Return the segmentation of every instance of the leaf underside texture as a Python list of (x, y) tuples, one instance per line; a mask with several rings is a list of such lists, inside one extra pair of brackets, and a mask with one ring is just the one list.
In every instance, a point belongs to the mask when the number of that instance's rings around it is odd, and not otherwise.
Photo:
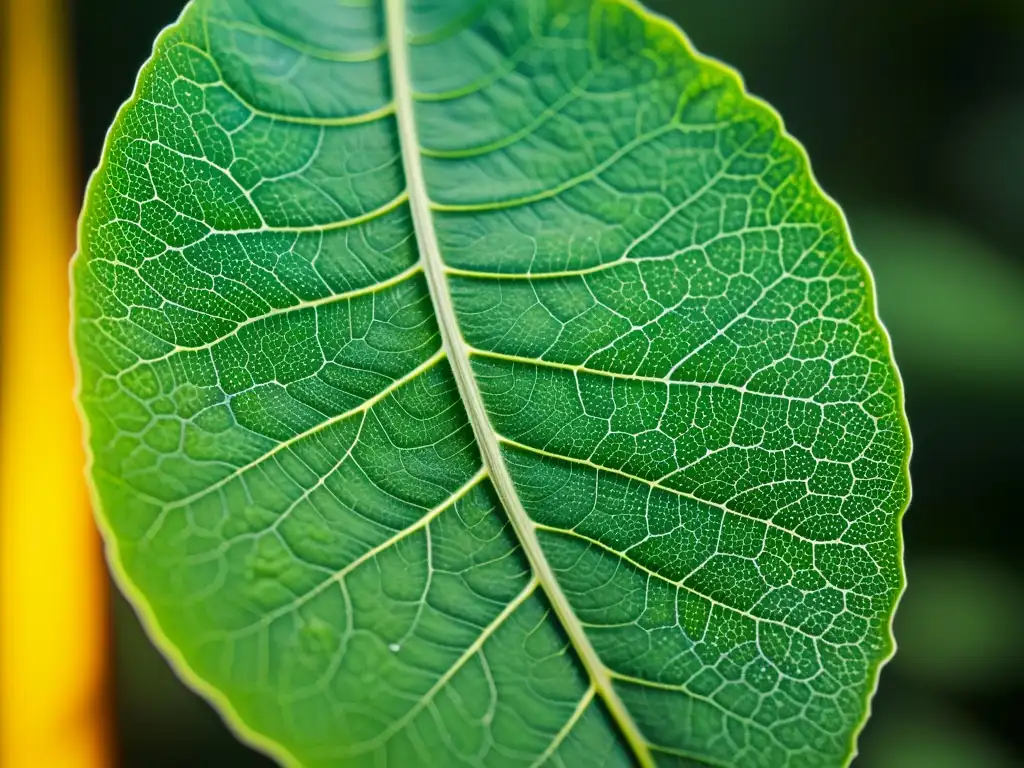
[(163, 650), (246, 738), (284, 762), (312, 766), (832, 766), (849, 762), (881, 664), (893, 650), (889, 624), (902, 581), (899, 518), (908, 500), (908, 438), (898, 377), (874, 309), (871, 280), (833, 203), (817, 188), (804, 155), (769, 108), (746, 95), (735, 73), (695, 54), (677, 29), (625, 0), (352, 0), (196, 0), (162, 36), (113, 128), (87, 196), (74, 279), (76, 346), (97, 510), (116, 572)]

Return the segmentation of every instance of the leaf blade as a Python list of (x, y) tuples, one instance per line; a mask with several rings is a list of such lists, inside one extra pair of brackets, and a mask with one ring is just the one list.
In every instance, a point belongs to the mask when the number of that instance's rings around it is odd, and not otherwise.
[[(587, 729), (592, 738), (613, 743), (616, 730), (610, 724), (608, 712), (593, 696), (595, 686), (584, 679), (609, 668), (618, 682), (602, 697), (614, 712), (618, 700), (626, 716), (615, 717), (621, 724), (631, 721), (638, 712), (644, 733), (633, 754), (643, 762), (644, 745), (654, 735), (659, 758), (699, 760), (706, 764), (775, 764), (787, 759), (838, 762), (848, 759), (858, 712), (863, 715), (865, 698), (887, 644), (887, 616), (902, 582), (893, 548), (898, 549), (898, 530), (894, 529), (865, 561), (837, 548), (842, 543), (821, 535), (789, 509), (800, 501), (789, 497), (787, 504), (765, 497), (762, 489), (735, 476), (736, 448), (745, 447), (762, 464), (753, 468), (763, 475), (771, 463), (751, 449), (772, 439), (780, 424), (794, 434), (816, 418), (835, 425), (820, 444), (785, 454), (792, 466), (815, 466), (808, 476), (796, 475), (796, 481), (814, 484), (821, 499), (838, 490), (848, 494), (858, 480), (840, 467), (844, 457), (857, 456), (857, 433), (866, 429), (859, 408), (863, 402), (887, 420), (890, 444), (874, 447), (876, 465), (884, 466), (892, 486), (886, 498), (889, 524), (895, 527), (901, 500), (900, 481), (905, 498), (906, 445), (900, 443), (901, 396), (884, 335), (873, 316), (870, 281), (851, 248), (842, 218), (818, 190), (800, 150), (782, 133), (776, 116), (752, 104), (733, 73), (694, 57), (676, 29), (660, 26), (636, 8), (609, 1), (557, 9), (557, 3), (499, 7), (492, 18), (470, 7), (467, 15), (430, 30), (430, 24), (416, 15), (411, 22), (413, 65), (422, 61), (416, 40), (426, 46), (442, 44), (468, 29), (473, 35), (503, 19), (512, 19), (522, 26), (544, 20), (557, 35), (582, 29), (579, 10), (585, 6), (593, 12), (587, 17), (587, 56), (594, 56), (593, 29), (623, 37), (606, 43), (603, 52), (617, 66), (626, 60), (625, 75), (620, 71), (602, 85), (601, 77), (583, 78), (587, 87), (552, 97), (552, 108), (527, 118), (526, 127), (502, 126), (509, 129), (505, 138), (488, 137), (482, 142), (468, 132), (449, 133), (448, 145), (417, 154), (422, 156), (421, 195), (402, 192), (402, 184), (396, 184), (395, 159), (383, 147), (396, 145), (402, 129), (383, 126), (395, 110), (389, 99), (367, 99), (364, 92), (354, 102), (313, 89), (316, 80), (298, 78), (296, 88), (310, 94), (300, 114), (282, 118), (286, 105), (296, 106), (294, 94), (279, 103), (267, 89), (236, 98), (230, 109), (224, 108), (233, 88), (221, 88), (224, 72), (204, 78), (191, 61), (187, 76), (203, 83), (204, 112), (211, 111), (229, 128), (234, 114), (249, 111), (250, 117), (241, 119), (239, 125), (264, 121), (258, 125), (270, 140), (287, 140), (294, 168), (283, 167), (281, 158), (268, 153), (254, 140), (244, 139), (244, 126), (236, 145), (246, 150), (236, 160), (250, 160), (226, 171), (235, 188), (210, 171), (207, 165), (190, 164), (186, 183), (200, 179), (215, 189), (240, 190), (234, 194), (235, 206), (220, 205), (215, 212), (201, 196), (191, 198), (164, 184), (172, 199), (171, 209), (195, 222), (170, 227), (164, 210), (153, 207), (140, 215), (160, 225), (167, 248), (155, 256), (171, 266), (176, 280), (152, 278), (133, 288), (143, 293), (143, 303), (158, 295), (163, 316), (155, 319), (152, 305), (132, 316), (108, 297), (105, 311), (128, 318), (121, 327), (101, 313), (81, 316), (86, 324), (109, 326), (89, 334), (78, 331), (83, 373), (87, 365), (100, 370), (83, 377), (94, 386), (87, 409), (96, 424), (120, 418), (123, 432), (146, 432), (148, 447), (154, 449), (164, 463), (155, 471), (145, 465), (135, 466), (140, 448), (124, 449), (125, 437), (118, 430), (99, 430), (106, 459), (117, 470), (106, 476), (96, 475), (103, 507), (117, 506), (120, 501), (136, 515), (152, 506), (169, 506), (159, 495), (178, 494), (189, 521), (166, 535), (185, 539), (200, 552), (198, 561), (194, 554), (173, 546), (163, 553), (164, 562), (154, 567), (151, 552), (144, 559), (135, 556), (135, 579), (147, 569), (175, 572), (181, 582), (176, 588), (159, 579), (167, 576), (146, 575), (151, 580), (144, 590), (149, 597), (173, 594), (199, 605), (219, 605), (220, 616), (203, 606), (201, 618), (190, 618), (191, 628), (178, 626), (177, 637), (171, 644), (190, 645), (192, 659), (201, 659), (205, 670), (199, 675), (221, 679), (220, 687), (233, 691), (233, 700), (243, 701), (246, 713), (240, 717), (256, 731), (274, 733), (274, 740), (299, 746), (302, 760), (311, 764), (330, 764), (346, 755), (346, 759), (366, 758), (379, 746), (385, 753), (424, 760), (423, 744), (458, 754), (496, 761), (498, 752), (490, 752), (479, 726), (470, 727), (469, 722), (486, 723), (488, 732), (498, 728), (505, 747), (522, 738), (493, 724), (501, 720), (501, 707), (488, 707), (476, 719), (451, 708), (441, 711), (449, 702), (435, 703), (433, 685), (417, 682), (420, 700), (427, 702), (405, 721), (402, 704), (390, 693), (373, 698), (372, 706), (394, 715), (378, 715), (396, 723), (416, 721), (413, 729), (429, 735), (420, 745), (406, 733), (392, 734), (401, 744), (382, 744), (377, 737), (363, 739), (358, 733), (371, 733), (375, 727), (345, 707), (356, 706), (349, 693), (360, 678), (357, 669), (342, 669), (346, 652), (326, 650), (330, 643), (340, 643), (337, 628), (369, 621), (375, 631), (377, 644), (372, 649), (359, 647), (366, 665), (399, 689), (415, 676), (407, 669), (400, 677), (389, 658), (416, 648), (416, 632), (402, 634), (391, 626), (394, 622), (365, 600), (367, 593), (401, 613), (406, 602), (419, 605), (408, 620), (413, 628), (429, 626), (437, 633), (462, 636), (452, 623), (445, 624), (432, 602), (444, 601), (445, 595), (462, 594), (461, 611), (480, 596), (459, 591), (448, 581), (443, 590), (432, 581), (435, 542), (448, 540), (440, 532), (444, 527), (451, 537), (449, 507), (437, 510), (445, 498), (449, 498), (481, 473), (479, 460), (471, 458), (486, 440), (480, 439), (478, 423), (500, 423), (500, 447), (496, 438), (491, 451), (502, 454), (488, 459), (488, 466), (508, 467), (504, 493), (497, 489), (506, 507), (512, 509), (512, 528), (536, 527), (540, 537), (531, 545), (527, 536), (507, 540), (502, 558), (522, 562), (524, 537), (527, 544), (526, 560), (535, 573), (549, 560), (560, 578), (544, 577), (558, 591), (569, 590), (560, 611), (557, 599), (552, 600), (565, 628), (591, 672), (581, 678), (573, 663), (547, 671), (546, 683), (559, 679), (572, 696), (542, 702), (548, 717), (545, 743), (532, 745), (536, 760), (549, 756), (554, 762), (564, 749), (580, 749), (573, 726)], [(809, 201), (797, 200), (805, 215), (831, 220), (832, 231), (769, 219), (737, 237), (764, 238), (774, 234), (779, 242), (776, 266), (764, 258), (749, 274), (742, 268), (734, 276), (738, 286), (732, 293), (720, 287), (719, 303), (713, 305), (716, 277), (678, 256), (668, 271), (664, 267), (671, 260), (652, 257), (651, 250), (680, 217), (699, 211), (709, 192), (720, 193), (722, 185), (738, 183), (728, 166), (699, 178), (708, 169), (698, 160), (680, 167), (686, 183), (696, 182), (692, 189), (668, 186), (660, 202), (650, 189), (640, 190), (642, 198), (631, 220), (628, 209), (601, 201), (599, 184), (622, 183), (624, 167), (633, 164), (632, 177), (649, 159), (645, 142), (673, 138), (675, 130), (668, 128), (651, 128), (654, 118), (640, 110), (629, 117), (643, 139), (617, 147), (602, 146), (590, 170), (566, 176), (576, 161), (571, 156), (560, 171), (554, 163), (533, 164), (556, 175), (546, 184), (517, 185), (514, 174), (505, 174), (500, 193), (494, 193), (464, 166), (478, 158), (482, 150), (517, 156), (533, 137), (555, 125), (563, 110), (578, 108), (586, 99), (614, 97), (619, 91), (586, 90), (595, 83), (604, 88), (617, 77), (629, 84), (648, 65), (630, 58), (647, 48), (668, 56), (682, 71), (698, 74), (664, 113), (671, 117), (696, 115), (710, 127), (689, 126), (685, 140), (706, 141), (706, 135), (720, 138), (731, 126), (709, 110), (706, 91), (719, 89), (716, 108), (735, 119), (739, 113), (762, 127), (744, 136), (733, 136), (727, 143), (742, 163), (744, 149), (765, 141), (761, 132), (772, 134), (771, 150), (780, 153), (796, 176)], [(834, 376), (829, 372), (822, 387), (816, 388), (790, 371), (790, 384), (780, 385), (778, 371), (743, 378), (727, 365), (720, 366), (718, 376), (708, 369), (723, 345), (747, 338), (751, 347), (773, 341), (748, 322), (752, 310), (768, 317), (793, 296), (772, 294), (778, 288), (793, 292), (792, 272), (810, 286), (816, 279), (827, 287), (822, 295), (810, 295), (816, 314), (803, 319), (803, 326), (820, 321), (800, 343), (807, 348), (805, 358), (815, 361), (814, 349), (824, 334), (835, 349), (848, 348), (850, 340), (836, 337), (846, 312), (856, 315), (870, 339), (864, 357), (890, 376), (879, 395), (890, 403), (873, 402), (855, 382), (866, 375), (840, 353), (833, 364), (851, 369)], [(812, 572), (820, 559), (833, 580), (850, 582), (858, 569), (871, 569), (874, 556), (888, 562), (889, 574), (881, 598), (867, 596), (858, 610), (874, 617), (867, 649), (872, 660), (861, 663), (862, 674), (844, 693), (814, 691), (802, 667), (820, 648), (812, 648), (830, 630), (826, 618), (841, 622), (832, 627), (833, 641), (858, 630), (853, 612), (835, 609), (835, 592), (812, 581), (809, 574), (797, 577), (798, 586), (788, 585), (809, 600), (800, 621), (775, 620), (785, 615), (786, 605), (767, 606), (758, 600), (757, 578), (743, 558), (757, 568), (773, 566), (772, 578), (781, 579), (779, 571), (790, 567), (784, 556), (782, 564), (755, 562), (751, 541), (759, 537), (782, 553), (803, 545), (804, 550), (788, 557), (805, 560), (811, 550)], [(592, 574), (607, 571), (609, 584), (617, 579), (619, 594), (654, 594), (648, 616), (632, 615), (632, 622), (656, 620), (658, 613), (674, 603), (677, 612), (676, 640), (666, 641), (665, 627), (654, 625), (662, 642), (692, 656), (705, 677), (719, 675), (719, 683), (690, 674), (691, 683), (679, 683), (680, 670), (665, 676), (648, 651), (642, 665), (628, 656), (629, 637), (608, 623), (608, 614), (614, 613), (615, 595), (593, 597), (593, 585), (580, 575), (579, 562), (587, 562)], [(504, 639), (509, 632), (518, 632), (520, 611), (481, 614), (473, 618), (481, 633), (475, 641), (467, 639), (446, 672), (436, 671), (446, 697), (463, 687), (476, 692), (469, 697), (484, 702), (511, 699), (520, 713), (541, 702), (517, 698), (515, 681), (487, 649), (502, 646), (511, 659), (517, 655)], [(194, 427), (195, 403), (174, 403), (170, 422), (179, 421), (178, 443), (191, 449), (190, 465), (174, 467), (172, 435), (163, 434), (167, 418), (159, 430), (139, 426), (146, 416), (123, 396), (116, 407), (102, 400), (103, 377), (127, 381), (133, 395), (159, 389), (159, 380), (193, 384), (189, 377), (204, 383), (199, 432), (187, 430)], [(607, 243), (594, 245), (593, 240), (574, 251), (572, 238), (559, 240), (558, 232), (542, 231), (534, 243), (538, 247), (527, 271), (516, 275), (517, 234), (506, 229), (505, 246), (497, 260), (474, 261), (474, 253), (466, 245), (496, 217), (528, 223), (530, 215), (580, 230), (581, 210), (595, 209), (599, 214), (588, 219), (590, 230), (607, 234)], [(688, 505), (675, 508), (676, 519), (718, 521), (723, 552), (718, 554), (716, 544), (706, 563), (688, 573), (666, 558), (656, 541), (669, 541), (663, 534), (636, 541), (634, 527), (637, 510), (654, 510), (663, 516), (656, 522), (664, 527), (671, 505)], [(231, 650), (232, 657), (251, 657), (252, 671), (262, 681), (276, 685), (276, 693), (244, 692), (245, 682), (208, 659), (194, 636), (203, 628), (243, 623), (241, 614), (270, 617), (265, 638)], [(445, 136), (445, 127), (460, 111), (447, 102), (473, 98), (480, 83), (493, 88), (504, 77), (519, 76), (516, 67), (536, 65), (528, 53), (512, 57), (515, 66), (499, 63), (496, 74), (473, 79), (474, 86), (446, 84), (426, 98), (416, 99), (414, 129), (421, 128), (434, 140)], [(690, 346), (673, 348), (678, 354), (666, 356), (664, 350), (647, 358), (636, 352), (636, 333), (652, 326), (651, 302), (675, 301), (681, 297), (705, 299), (706, 322), (673, 327)], [(687, 407), (691, 425), (722, 432), (722, 401), (736, 423), (729, 427), (739, 443), (712, 453), (710, 466), (698, 445), (687, 444), (673, 456), (666, 452), (661, 423), (666, 414), (677, 421), (673, 440), (692, 443), (693, 431), (682, 428), (677, 402)], [(215, 489), (221, 498), (221, 510), (203, 506), (187, 492), (188, 476), (198, 469), (198, 486), (211, 486), (222, 471), (205, 465), (209, 457), (224, 465), (225, 455), (215, 455), (227, 428), (234, 453), (226, 463), (248, 467), (258, 457), (277, 451), (235, 486), (235, 477)], [(334, 713), (325, 725), (324, 715), (311, 711), (309, 701), (298, 702), (316, 688), (292, 684), (310, 672), (275, 660), (283, 649), (332, 678), (334, 699), (319, 699)], [(771, 709), (817, 695), (817, 722), (795, 728), (783, 736), (755, 723)], [(420, 262), (411, 260), (410, 233), (415, 228), (421, 251), (425, 229), (437, 226), (432, 255), (435, 276), (445, 277), (440, 288), (433, 286), (435, 312), (428, 313), (431, 273), (420, 275)], [(744, 714), (759, 675), (772, 675), (758, 666), (789, 667), (791, 690), (774, 696), (769, 691), (758, 706), (761, 709)], [(89, 344), (131, 328), (132, 353), (160, 372), (149, 376), (158, 382), (144, 381), (138, 363), (106, 360), (116, 346), (108, 340), (95, 345), (90, 355)], [(227, 266), (227, 277), (211, 273), (211, 265), (225, 269), (224, 255), (240, 246), (226, 244), (231, 237), (252, 236), (242, 244), (238, 262), (261, 266), (271, 277), (239, 279), (238, 267)], [(520, 307), (529, 310), (536, 303), (566, 329), (538, 354), (537, 344), (544, 344), (547, 320), (508, 324)], [(392, 602), (383, 583), (367, 578), (361, 566), (389, 562), (392, 574), (428, 563), (425, 572), (406, 573), (393, 585), (402, 598)], [(551, 517), (552, 511), (571, 512), (590, 495), (605, 517), (605, 525), (591, 531), (577, 530), (588, 518)], [(214, 139), (189, 139), (185, 129), (177, 140), (186, 158), (201, 152), (215, 168), (222, 149)], [(323, 515), (363, 505), (384, 515), (373, 521), (349, 514), (338, 530), (345, 530), (351, 540), (346, 546)], [(710, 666), (711, 657), (701, 662), (695, 639), (718, 632), (718, 646), (740, 655)], [(681, 523), (669, 551), (690, 557), (708, 548), (707, 536), (684, 534)], [(501, 598), (506, 608), (511, 604), (540, 618), (549, 608), (520, 589), (510, 591)], [(82, 295), (100, 290), (108, 274), (99, 258), (75, 269), (97, 272), (79, 279)], [(487, 488), (451, 509), (460, 518), (464, 508), (484, 509), (499, 520), (505, 519), (501, 510), (488, 500), (494, 492)], [(602, 320), (572, 326), (573, 313), (586, 304), (587, 292), (595, 299), (591, 306), (602, 304), (609, 310)], [(330, 163), (341, 156), (359, 164), (360, 172), (377, 176), (373, 186), (337, 182), (349, 178), (350, 170)], [(91, 186), (92, 222), (101, 221), (115, 196), (101, 200), (102, 179)], [(449, 355), (454, 372), (441, 365), (441, 337), (445, 336), (470, 346), (459, 355)], [(211, 584), (235, 590), (229, 604), (239, 599), (246, 605), (235, 615), (216, 600)], [(702, 244), (708, 259), (719, 267), (737, 261), (727, 248), (710, 251), (722, 242)], [(536, 401), (521, 397), (521, 379), (545, 382), (543, 398)], [(265, 309), (253, 309), (260, 300), (235, 285), (253, 285), (278, 303)], [(354, 57), (346, 53), (337, 62), (310, 48), (303, 55), (324, 60), (318, 66), (348, 66)], [(365, 228), (377, 227), (390, 235), (390, 243), (359, 249), (373, 239)], [(546, 626), (549, 648), (558, 648), (561, 629), (548, 619), (538, 619)], [(436, 193), (442, 199), (427, 211), (427, 224), (416, 218), (417, 198), (423, 204)], [(758, 658), (746, 659), (738, 680), (735, 677), (739, 656), (763, 642), (766, 645)], [(823, 676), (833, 675), (853, 662), (834, 653)], [(762, 281), (762, 301), (743, 308), (744, 295)], [(843, 514), (820, 505), (810, 516), (828, 518), (832, 527)], [(130, 527), (111, 534), (108, 539), (124, 545), (137, 537)], [(336, 583), (342, 589), (333, 607), (317, 601)], [(122, 234), (110, 241), (131, 251), (140, 238)], [(845, 714), (820, 702), (830, 696), (844, 697)], [(451, 110), (436, 126), (423, 107)], [(175, 261), (174, 248), (192, 250), (184, 261), (206, 277)], [(273, 30), (266, 45), (288, 45), (288, 36)], [(240, 534), (226, 535), (218, 525), (243, 521)], [(528, 493), (530, 510), (525, 501), (518, 512), (508, 496)], [(512, 315), (494, 314), (496, 290)], [(180, 98), (171, 85), (177, 104), (161, 106), (187, 109), (190, 93)], [(635, 648), (655, 635), (655, 630), (631, 636)], [(382, 528), (412, 531), (413, 538), (384, 535)], [(338, 722), (344, 725), (341, 747), (328, 743), (328, 732), (336, 742)], [(345, 586), (347, 578), (359, 579), (362, 597)], [(277, 249), (275, 262), (259, 258), (259, 250)], [(610, 760), (625, 760), (620, 744), (607, 753)], [(159, 610), (166, 619), (181, 608), (166, 603)], [(647, 486), (647, 493), (668, 494), (652, 502), (636, 491)], [(485, 565), (464, 563), (464, 572), (486, 572)], [(735, 639), (756, 628), (755, 639), (736, 645)], [(694, 312), (677, 311), (677, 320), (700, 320)], [(228, 224), (223, 239), (205, 247), (207, 240), (221, 237), (218, 221)], [(534, 412), (526, 419), (507, 406), (532, 408)], [(105, 252), (83, 238), (83, 253)], [(638, 573), (664, 586), (643, 586), (637, 581)], [(312, 642), (320, 650), (303, 656), (302, 642)], [(208, 27), (196, 38), (212, 50)], [(624, 241), (616, 229), (642, 228)], [(622, 332), (612, 326), (621, 320), (638, 327)], [(436, 726), (425, 725), (416, 715), (429, 712)], [(689, 731), (672, 730), (681, 719), (692, 722)], [(787, 645), (804, 647), (789, 663)], [(221, 38), (217, 51), (238, 58)], [(593, 413), (610, 425), (602, 437)], [(281, 591), (310, 596), (306, 601), (291, 600)], [(381, 268), (395, 253), (405, 254), (382, 272)], [(477, 388), (478, 405), (466, 394), (466, 387)], [(196, 127), (194, 114), (189, 129), (201, 138), (203, 125)], [(884, 495), (878, 483), (866, 489), (879, 498)], [(451, 283), (451, 297), (436, 301), (438, 291), (447, 291)], [(464, 136), (470, 145), (460, 149), (452, 141)], [(362, 64), (376, 60), (368, 54), (354, 56)], [(196, 8), (229, 7), (230, 4), (204, 3)], [(786, 519), (777, 521), (774, 515), (764, 516), (774, 503), (776, 514)], [(371, 111), (346, 109), (357, 101)], [(819, 241), (832, 237), (832, 254)], [(120, 439), (123, 456), (109, 450)], [(657, 78), (647, 78), (656, 88), (668, 87)], [(848, 435), (840, 434), (840, 423), (853, 427)], [(592, 752), (576, 753), (577, 759), (593, 759)], [(730, 481), (741, 506), (727, 493)], [(405, 181), (416, 175), (406, 162)], [(697, 177), (688, 178), (686, 168), (698, 168)], [(230, 8), (248, 13), (252, 8), (247, 4)], [(251, 39), (238, 50), (256, 50)], [(802, 256), (812, 254), (806, 275)], [(382, 367), (379, 352), (394, 361)], [(133, 167), (126, 151), (122, 170)], [(638, 303), (637, 284), (648, 297)], [(786, 197), (784, 172), (777, 181)], [(115, 479), (131, 481), (115, 491)], [(561, 207), (561, 216), (551, 217), (552, 206)], [(340, 667), (325, 664), (325, 658), (337, 659)], [(845, 290), (831, 290), (826, 286), (848, 284)], [(262, 168), (252, 169), (252, 156), (262, 163)], [(725, 195), (720, 217), (729, 212)], [(454, 307), (454, 311), (436, 311), (438, 305)], [(404, 101), (411, 102), (420, 92), (408, 93)], [(621, 499), (635, 499), (632, 506), (618, 503)], [(149, 169), (155, 161), (151, 155), (143, 165)], [(345, 644), (361, 634), (345, 634)], [(362, 130), (354, 145), (344, 144)], [(500, 346), (512, 338), (515, 349)], [(174, 238), (184, 231), (184, 246)], [(651, 421), (659, 407), (664, 417)], [(327, 105), (347, 108), (331, 113)], [(184, 64), (172, 80), (178, 84)], [(458, 231), (471, 216), (471, 227)], [(715, 454), (728, 458), (713, 464)], [(265, 505), (251, 503), (253, 499), (268, 500)], [(241, 30), (251, 37), (252, 24)], [(771, 352), (765, 360), (778, 365)], [(534, 262), (544, 268), (532, 274)], [(231, 323), (243, 323), (241, 329), (231, 329)], [(501, 160), (506, 170), (516, 164)], [(197, 314), (210, 319), (197, 324)], [(315, 543), (317, 537), (326, 538), (323, 546)], [(183, 563), (195, 571), (182, 573)], [(469, 403), (470, 418), (461, 410)], [(673, 157), (663, 144), (661, 154)], [(680, 615), (680, 594), (686, 594)], [(438, 731), (437, 722), (451, 722)], [(765, 456), (785, 447), (769, 448)], [(397, 124), (404, 118), (399, 105)], [(494, 249), (477, 249), (492, 256)], [(432, 429), (433, 440), (423, 442)], [(689, 282), (684, 291), (680, 276)], [(634, 572), (619, 571), (622, 567), (634, 568)], [(191, 390), (185, 400), (197, 398)], [(161, 162), (170, 165), (169, 159), (161, 155)], [(472, 192), (486, 197), (471, 199)], [(149, 545), (146, 532), (140, 540)], [(635, 269), (639, 278), (626, 274)], [(282, 124), (292, 133), (281, 133)], [(226, 220), (224, 211), (235, 211)], [(575, 497), (564, 488), (575, 488)], [(801, 250), (798, 259), (790, 251)], [(178, 518), (165, 514), (164, 521)]]

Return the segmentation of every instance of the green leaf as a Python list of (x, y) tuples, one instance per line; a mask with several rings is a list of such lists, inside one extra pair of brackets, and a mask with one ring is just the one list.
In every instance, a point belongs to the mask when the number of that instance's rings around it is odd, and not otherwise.
[(159, 644), (191, 683), (216, 702), (243, 737), (286, 762), (308, 765), (821, 766), (848, 762), (882, 662), (891, 652), (890, 618), (902, 585), (899, 518), (908, 498), (908, 441), (898, 377), (874, 309), (870, 276), (851, 246), (842, 216), (815, 184), (804, 155), (769, 108), (746, 95), (736, 73), (695, 54), (677, 28), (622, 0), (534, 0), (358, 3), (204, 0), (165, 32), (114, 126), (86, 199), (75, 278), (75, 334), (97, 505), (115, 569)]

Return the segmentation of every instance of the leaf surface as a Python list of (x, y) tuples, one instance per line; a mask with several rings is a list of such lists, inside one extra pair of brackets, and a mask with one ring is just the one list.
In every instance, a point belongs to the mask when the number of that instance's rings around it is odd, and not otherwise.
[(870, 276), (851, 245), (842, 216), (815, 184), (804, 155), (769, 108), (746, 95), (735, 73), (695, 54), (677, 29), (623, 0), (338, 3), (326, 0), (198, 0), (163, 34), (109, 136), (103, 160), (89, 187), (74, 272), (76, 344), (98, 512), (116, 570), (162, 648), (248, 739), (284, 761), (306, 765), (821, 766), (848, 762), (882, 661), (891, 653), (890, 618), (902, 584), (898, 519), (908, 499), (908, 441), (898, 377), (874, 309)]

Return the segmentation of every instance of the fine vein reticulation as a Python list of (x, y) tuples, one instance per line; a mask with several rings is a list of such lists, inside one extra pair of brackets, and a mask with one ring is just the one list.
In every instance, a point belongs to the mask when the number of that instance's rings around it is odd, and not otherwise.
[(842, 215), (816, 186), (804, 155), (768, 108), (745, 94), (736, 74), (695, 54), (677, 29), (625, 0), (352, 0), (195, 0), (159, 40), (112, 132), (87, 196), (74, 275), (76, 345), (97, 509), (118, 575), (160, 645), (190, 682), (216, 702), (242, 736), (286, 763), (313, 766), (831, 766), (849, 762), (881, 664), (891, 652), (890, 618), (902, 586), (899, 519), (908, 499), (908, 441), (899, 380), (874, 309), (870, 277), (851, 245)]

